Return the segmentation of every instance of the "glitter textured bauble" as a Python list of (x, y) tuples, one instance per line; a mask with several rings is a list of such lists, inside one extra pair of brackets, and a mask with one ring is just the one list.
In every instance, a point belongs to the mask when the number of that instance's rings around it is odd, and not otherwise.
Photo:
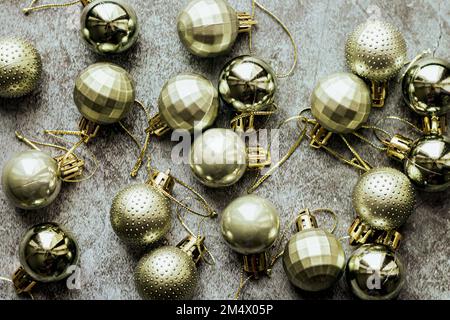
[(27, 41), (17, 38), (4, 38), (0, 40), (0, 98), (11, 98), (20, 97), (30, 93), (36, 88), (41, 77), (42, 67), (41, 58), (39, 53), (32, 44)]
[(447, 190), (450, 186), (450, 139), (444, 136), (432, 135), (427, 135), (417, 140), (412, 147), (408, 155), (404, 160), (404, 172), (413, 183), (416, 186), (426, 191), (437, 192)]
[(98, 124), (111, 124), (120, 121), (130, 110), (135, 100), (135, 90), (133, 80), (127, 71), (117, 65), (110, 63), (95, 63), (82, 71), (76, 80), (73, 96), (75, 103), (80, 113), (87, 119)]
[(341, 244), (333, 235), (326, 231), (321, 229), (316, 228), (301, 231), (297, 233), (289, 240), (284, 251), (283, 260), (284, 269), (289, 280), (294, 286), (306, 291), (319, 291), (327, 289), (340, 279), (344, 271), (346, 262), (345, 255)]
[(420, 115), (427, 116), (439, 116), (450, 112), (450, 63), (442, 59), (431, 57), (426, 57), (416, 61), (409, 67), (402, 80), (402, 90), (404, 99), (406, 103), (412, 110)]
[(387, 300), (396, 298), (400, 292), (405, 282), (405, 272), (402, 263), (397, 255), (390, 249), (384, 245), (372, 244), (366, 244), (356, 249), (349, 259), (346, 271), (346, 280), (353, 294), (359, 298), (365, 300)]
[(320, 80), (313, 91), (311, 98), (311, 113), (321, 126), (331, 132), (338, 133), (348, 133), (356, 130), (367, 121), (371, 110), (371, 95), (367, 85), (361, 79), (354, 75), (349, 73), (336, 73)]
[(180, 13), (177, 20), (177, 28), (180, 39), (184, 46), (193, 54), (202, 57), (213, 57), (228, 53), (231, 49), (238, 35), (239, 29), (239, 23), (236, 11), (224, 0), (192, 0)]
[(247, 169), (247, 155), (245, 143), (239, 135), (230, 129), (213, 128), (206, 131), (200, 136), (195, 139), (190, 151), (190, 167), (195, 176), (199, 181), (207, 186), (216, 188), (230, 186), (237, 182), (244, 174)]
[(389, 23), (379, 20), (370, 20), (358, 26), (348, 37), (345, 48), (347, 64), (354, 73), (362, 77), (372, 81), (385, 81), (395, 76), (404, 65), (407, 57), (407, 48), (405, 39), (399, 30)]
[(202, 130), (212, 125), (217, 117), (219, 104), (219, 100), (217, 90), (208, 79), (200, 75), (192, 73), (183, 73), (172, 78), (166, 82), (160, 94), (158, 102), (159, 114), (163, 121), (172, 129), (181, 129), (193, 131), (195, 125), (195, 130)]
[(383, 230), (391, 230), (396, 229), (402, 226), (414, 211), (415, 201), (415, 194), (411, 183), (407, 176), (395, 169), (386, 167), (372, 169), (361, 176), (354, 188), (352, 200), (355, 211), (360, 218), (374, 229)]
[(178, 247), (170, 246), (165, 246), (157, 249), (144, 256), (139, 262), (134, 273), (134, 279), (138, 292), (143, 299), (156, 300), (186, 300), (192, 298), (198, 281), (197, 269), (192, 257)]
[(222, 100), (239, 112), (248, 112), (257, 111), (265, 109), (273, 102), (275, 93), (277, 88), (277, 82), (275, 72), (267, 63), (260, 59), (252, 56), (244, 55), (235, 58), (228, 62), (223, 68), (219, 77), (219, 92)]
[(140, 246), (147, 246), (159, 240), (166, 235), (170, 228), (171, 224), (171, 211), (169, 199), (159, 190), (155, 186), (144, 184), (137, 184), (128, 186), (117, 193), (113, 200), (110, 212), (110, 217), (112, 228), (121, 240), (131, 245)]
[(232, 201), (224, 210), (222, 214), (221, 227), (222, 236), (230, 247), (235, 251), (241, 254), (246, 255), (261, 253), (270, 248), (278, 236), (280, 227), (280, 220), (278, 211), (272, 203), (264, 198), (254, 195), (246, 195), (238, 198)]
[(57, 163), (51, 156), (44, 152), (36, 150), (27, 150), (17, 154), (7, 161), (3, 168), (2, 177), (2, 187), (7, 197), (15, 207), (26, 209), (37, 209), (42, 208), (52, 203), (60, 192), (62, 181), (60, 178), (61, 174)]
[(41, 282), (52, 282), (59, 281), (70, 275), (69, 267), (76, 265), (78, 261), (79, 253), (78, 247), (75, 239), (58, 225), (54, 223), (44, 223), (35, 226), (28, 230), (21, 242), (19, 248), (19, 255), (21, 265), (27, 274), (36, 281)]
[(81, 17), (81, 33), (82, 37), (93, 51), (102, 54), (111, 54), (124, 52), (130, 48), (136, 41), (138, 37), (138, 33), (139, 29), (137, 16), (134, 10), (127, 2), (120, 0), (94, 0), (87, 5), (83, 10)]

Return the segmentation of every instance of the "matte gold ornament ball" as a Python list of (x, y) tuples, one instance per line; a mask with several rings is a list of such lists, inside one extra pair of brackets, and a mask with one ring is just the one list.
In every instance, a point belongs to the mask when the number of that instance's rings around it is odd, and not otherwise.
[(70, 234), (55, 223), (44, 223), (32, 227), (24, 236), (19, 247), (19, 255), (21, 265), (27, 274), (36, 281), (45, 283), (59, 281), (70, 275), (68, 271), (69, 267), (76, 265), (78, 261), (79, 251), (76, 241)]
[(245, 55), (234, 58), (225, 65), (220, 74), (219, 79), (219, 92), (222, 100), (238, 112), (250, 112), (264, 110), (273, 102), (275, 93), (277, 88), (277, 80), (275, 72), (267, 63), (260, 59), (252, 56)]
[(81, 24), (81, 33), (82, 37), (90, 48), (97, 53), (102, 54), (113, 54), (123, 52), (127, 50), (137, 41), (139, 30), (138, 20), (135, 11), (127, 2), (120, 0), (93, 0), (83, 9), (80, 22)]
[(166, 235), (170, 228), (171, 224), (171, 210), (169, 200), (164, 194), (155, 187), (147, 184), (137, 184), (128, 186), (122, 190), (114, 197), (110, 212), (110, 217), (112, 228), (121, 240), (131, 245), (142, 246), (147, 246), (159, 240)]
[(138, 292), (143, 299), (156, 300), (187, 300), (192, 298), (198, 281), (198, 275), (196, 266), (192, 257), (178, 247), (170, 246), (163, 246), (147, 254), (139, 261), (134, 274), (134, 279)]
[(173, 130), (180, 129), (192, 131), (196, 130), (200, 131), (211, 126), (214, 122), (218, 113), (219, 101), (217, 89), (212, 85), (211, 81), (200, 75), (193, 73), (182, 73), (172, 78), (166, 82), (161, 91), (158, 102), (159, 114), (163, 121)]
[(135, 89), (133, 81), (129, 73), (122, 68), (114, 64), (102, 62), (93, 64), (83, 70), (76, 80), (73, 96), (76, 105), (80, 113), (87, 119), (97, 124), (103, 125), (115, 123), (124, 118), (131, 108), (135, 100)]
[(365, 244), (355, 250), (348, 262), (346, 272), (346, 280), (353, 294), (359, 298), (365, 300), (388, 300), (396, 298), (399, 294), (405, 282), (405, 273), (403, 265), (398, 255), (386, 246), (377, 244)]
[(402, 91), (404, 99), (408, 106), (415, 112), (420, 115), (427, 116), (439, 116), (450, 112), (450, 63), (443, 59), (427, 56), (416, 61), (409, 67), (402, 80)]
[(30, 93), (38, 86), (42, 71), (42, 66), (40, 54), (31, 43), (25, 40), (17, 38), (2, 38), (0, 41), (0, 98), (12, 98), (21, 97)]
[(371, 95), (368, 87), (363, 80), (353, 74), (347, 73), (335, 73), (320, 80), (313, 91), (311, 98), (311, 113), (321, 126), (331, 132), (338, 133), (348, 133), (356, 130), (367, 121), (371, 110)]
[(217, 188), (230, 186), (237, 182), (243, 175), (247, 168), (247, 155), (245, 143), (239, 135), (230, 129), (213, 128), (206, 131), (200, 136), (196, 138), (191, 147), (190, 154), (190, 167), (196, 178), (202, 183), (207, 186)]
[(415, 194), (411, 183), (407, 176), (395, 169), (386, 167), (372, 169), (361, 176), (354, 188), (353, 193), (353, 205), (356, 212), (361, 219), (375, 229), (382, 230), (391, 230), (396, 229), (402, 226), (414, 211), (415, 201)]
[(59, 168), (57, 163), (51, 156), (44, 152), (36, 150), (29, 150), (18, 153), (5, 163), (2, 174), (2, 187), (7, 197), (15, 207), (29, 210), (42, 208), (52, 203), (60, 192), (62, 182)]
[(271, 202), (264, 198), (254, 195), (246, 195), (238, 198), (232, 201), (224, 210), (222, 214), (221, 225), (221, 229), (222, 235), (227, 244), (235, 251), (241, 254), (246, 255), (261, 253), (270, 248), (278, 236), (280, 227), (279, 214), (276, 208)]

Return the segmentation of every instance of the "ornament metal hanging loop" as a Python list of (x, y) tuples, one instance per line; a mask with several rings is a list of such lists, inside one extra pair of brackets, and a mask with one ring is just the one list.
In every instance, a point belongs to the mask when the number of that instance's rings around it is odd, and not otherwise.
[[(7, 282), (13, 284), (15, 283), (10, 279), (6, 277), (0, 276), (0, 281)], [(31, 300), (35, 300), (33, 294), (29, 291), (25, 291), (25, 293), (27, 293), (31, 299)]]
[(33, 5), (39, 0), (32, 0), (29, 6), (22, 9), (22, 12), (26, 15), (30, 14), (32, 12), (38, 11), (55, 8), (63, 8), (67, 7), (81, 3), (85, 6), (89, 4), (90, 0), (77, 0), (65, 3), (58, 4), (58, 3), (45, 4), (36, 6)]
[(339, 219), (337, 214), (333, 210), (326, 208), (319, 208), (314, 210), (310, 213), (315, 217), (317, 217), (318, 214), (323, 213), (327, 214), (332, 217), (333, 221), (334, 219), (333, 225), (330, 230), (327, 230), (333, 235), (336, 230), (339, 223)]

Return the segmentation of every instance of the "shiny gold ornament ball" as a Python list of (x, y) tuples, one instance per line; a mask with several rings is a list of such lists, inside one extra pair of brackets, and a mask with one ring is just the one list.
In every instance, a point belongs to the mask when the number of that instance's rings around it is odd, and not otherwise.
[(429, 116), (439, 116), (450, 112), (450, 63), (445, 60), (433, 57), (426, 57), (416, 61), (409, 67), (402, 80), (402, 91), (404, 99), (407, 104), (412, 110), (420, 115)]
[(371, 95), (368, 87), (363, 80), (352, 74), (348, 73), (335, 73), (320, 80), (313, 91), (311, 98), (311, 110), (312, 114), (319, 124), (330, 132), (341, 133), (348, 133), (356, 130), (367, 121), (371, 110)]
[(344, 251), (340, 242), (330, 233), (321, 229), (315, 228), (301, 231), (295, 234), (289, 241), (286, 246), (283, 257), (283, 266), (289, 280), (294, 285), (302, 290), (315, 292), (330, 288), (335, 282), (339, 280), (344, 271), (346, 262)]
[(214, 122), (218, 113), (219, 101), (217, 89), (212, 85), (211, 81), (200, 75), (192, 73), (183, 73), (172, 78), (166, 82), (160, 94), (158, 102), (159, 113), (161, 117), (168, 126), (174, 130), (179, 129), (188, 130), (192, 132), (194, 129), (200, 131), (211, 126)]
[(222, 99), (224, 101), (238, 112), (252, 112), (266, 109), (273, 101), (277, 86), (276, 74), (273, 70), (267, 63), (260, 59), (252, 56), (244, 55), (235, 58), (228, 62), (223, 68), (219, 77), (219, 92)]
[(207, 186), (217, 188), (230, 186), (237, 182), (243, 175), (247, 168), (247, 155), (245, 143), (240, 136), (230, 129), (213, 128), (206, 131), (200, 136), (196, 138), (191, 147), (190, 154), (190, 167), (196, 178), (202, 183)]
[(42, 70), (41, 58), (39, 53), (32, 44), (24, 40), (16, 38), (4, 38), (0, 40), (0, 98), (11, 98), (20, 97), (28, 94), (36, 88), (39, 82), (41, 76)]
[(370, 20), (358, 26), (348, 37), (345, 48), (347, 64), (354, 73), (366, 79), (378, 82), (387, 80), (395, 76), (404, 65), (407, 57), (407, 49), (406, 42), (400, 31), (389, 23), (379, 20)]
[(60, 171), (57, 163), (51, 156), (44, 152), (36, 150), (28, 150), (17, 154), (7, 161), (3, 168), (2, 177), (2, 187), (7, 197), (14, 206), (24, 209), (37, 209), (42, 208), (52, 203), (60, 192), (62, 181), (60, 178)]
[(126, 116), (135, 101), (135, 89), (133, 81), (129, 73), (122, 68), (113, 63), (95, 63), (83, 70), (76, 80), (73, 96), (76, 105), (80, 113), (87, 119), (100, 125), (116, 123)]
[(347, 264), (346, 275), (346, 280), (353, 293), (359, 298), (365, 300), (388, 300), (396, 298), (399, 294), (405, 282), (405, 273), (403, 265), (399, 257), (390, 249), (384, 245), (372, 244), (365, 244), (354, 251)]
[(26, 233), (21, 242), (19, 248), (19, 252), (20, 262), (26, 273), (38, 282), (52, 282), (59, 281), (70, 275), (68, 271), (69, 267), (76, 265), (78, 261), (79, 251), (77, 244), (74, 238), (57, 224), (53, 223), (43, 223), (33, 227)]
[(358, 216), (365, 222), (375, 229), (382, 230), (391, 230), (396, 229), (402, 226), (414, 211), (415, 201), (415, 194), (411, 183), (406, 175), (396, 169), (385, 167), (372, 169), (361, 176), (354, 188), (353, 193), (353, 206)]
[(222, 235), (227, 244), (235, 251), (241, 254), (246, 255), (261, 253), (270, 248), (278, 236), (280, 227), (280, 220), (278, 211), (272, 203), (266, 199), (255, 195), (246, 195), (238, 198), (232, 201), (224, 210), (222, 214), (221, 225), (221, 229)]
[(139, 262), (134, 273), (134, 279), (138, 292), (143, 299), (156, 300), (186, 300), (192, 298), (198, 281), (197, 269), (192, 257), (177, 247), (169, 246), (165, 246), (157, 249), (144, 256)]
[(88, 45), (90, 49), (100, 54), (113, 54), (123, 52), (127, 50), (137, 41), (139, 30), (138, 20), (135, 11), (127, 2), (120, 0), (93, 0), (83, 10), (81, 17), (81, 35)]
[(140, 246), (147, 246), (159, 240), (166, 235), (170, 228), (171, 224), (171, 212), (169, 199), (156, 188), (146, 184), (138, 184), (128, 186), (122, 190), (114, 197), (110, 212), (110, 219), (113, 230), (121, 240), (131, 245)]

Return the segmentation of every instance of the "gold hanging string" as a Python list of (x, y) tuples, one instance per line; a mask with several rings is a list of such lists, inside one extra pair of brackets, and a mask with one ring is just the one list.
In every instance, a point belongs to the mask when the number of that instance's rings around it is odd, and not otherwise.
[(253, 274), (245, 278), (245, 273), (244, 266), (241, 270), (240, 276), (239, 285), (234, 297), (234, 300), (238, 300), (245, 286), (254, 276)]
[(340, 137), (343, 141), (347, 147), (354, 156), (354, 157), (351, 161), (351, 163), (355, 163), (364, 168), (364, 171), (369, 171), (372, 167), (366, 160), (362, 159), (362, 158), (360, 155), (353, 147), (348, 141), (343, 134), (339, 134)]
[(29, 6), (22, 9), (23, 13), (27, 15), (32, 12), (44, 10), (54, 8), (63, 8), (67, 7), (81, 3), (84, 3), (80, 0), (77, 0), (65, 3), (58, 4), (58, 3), (45, 4), (37, 6), (35, 6), (35, 5), (38, 0), (32, 0)]
[(339, 223), (339, 219), (337, 214), (333, 210), (326, 208), (319, 208), (314, 210), (310, 213), (314, 216), (316, 216), (320, 213), (324, 213), (328, 214), (333, 218), (334, 222), (332, 228), (328, 231), (332, 234), (334, 233)]
[(238, 114), (238, 115), (231, 119), (230, 124), (232, 127), (239, 121), (243, 119), (249, 118), (253, 116), (267, 116), (265, 123), (267, 123), (271, 116), (277, 112), (278, 108), (277, 104), (273, 103), (272, 103), (268, 109), (269, 110), (259, 111), (243, 112)]
[[(14, 284), (14, 282), (10, 279), (6, 277), (0, 276), (0, 281), (8, 282), (9, 283)], [(31, 300), (34, 300), (34, 297), (32, 293), (30, 292), (25, 292), (30, 296)]]
[[(276, 21), (282, 28), (288, 36), (292, 44), (294, 51), (294, 56), (292, 65), (288, 72), (283, 74), (275, 74), (279, 78), (286, 78), (292, 75), (297, 65), (298, 61), (298, 49), (296, 43), (292, 34), (284, 23), (274, 14), (257, 1), (256, 0), (252, 0), (252, 10), (251, 14), (253, 21), (255, 17), (256, 6), (257, 7), (268, 15)], [(252, 35), (252, 28), (250, 28), (249, 35), (249, 48), (250, 54), (253, 54)]]

